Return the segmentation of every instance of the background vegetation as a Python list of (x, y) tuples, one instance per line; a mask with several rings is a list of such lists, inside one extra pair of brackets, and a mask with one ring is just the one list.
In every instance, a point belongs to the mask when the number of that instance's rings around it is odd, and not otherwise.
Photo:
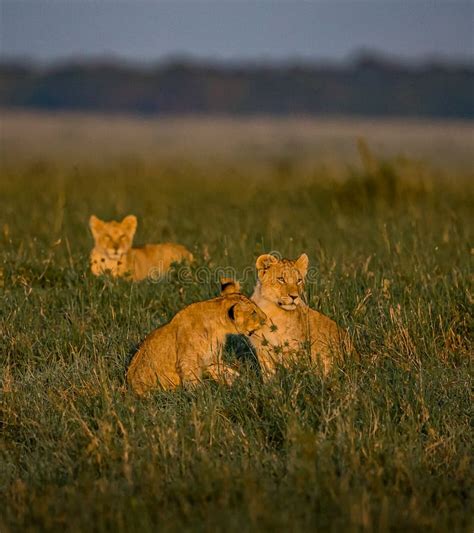
[(474, 85), (474, 68), (472, 62), (456, 63), (437, 61), (409, 64), (366, 53), (347, 63), (320, 63), (289, 61), (274, 65), (262, 63), (225, 65), (208, 61), (178, 60), (152, 65), (123, 63), (119, 60), (74, 60), (48, 66), (4, 61), (0, 64), (0, 106), (32, 109), (113, 112), (134, 112), (148, 115), (203, 113), (242, 115), (262, 114), (289, 115), (333, 115), (474, 118), (474, 104), (472, 96)]
[[(93, 158), (53, 154), (61, 135), (41, 159), (24, 152), (19, 145), (4, 145), (0, 183), (1, 242), (0, 315), (0, 530), (5, 531), (58, 530), (179, 531), (438, 530), (472, 531), (472, 385), (470, 369), (472, 287), (471, 283), (473, 178), (470, 166), (442, 171), (404, 158), (376, 159), (363, 141), (359, 145), (360, 160), (333, 169), (301, 156), (295, 145), (283, 150), (234, 151), (218, 158), (190, 152), (176, 158), (125, 152), (97, 163)], [(216, 283), (180, 283), (176, 276), (164, 282), (133, 284), (89, 275), (87, 258), (92, 243), (86, 223), (91, 212), (107, 219), (134, 213), (139, 217), (138, 243), (175, 240), (192, 248), (197, 258), (196, 267), (234, 266), (240, 275), (261, 252), (276, 250), (291, 258), (305, 250), (319, 274), (308, 286), (309, 305), (338, 320), (352, 332), (361, 356), (360, 362), (348, 361), (325, 380), (303, 364), (282, 372), (270, 383), (262, 384), (253, 370), (242, 367), (242, 377), (230, 388), (207, 382), (196, 389), (157, 394), (139, 401), (125, 387), (124, 374), (136, 343), (190, 302), (218, 294)], [(254, 279), (246, 279), (243, 289), (250, 294)]]

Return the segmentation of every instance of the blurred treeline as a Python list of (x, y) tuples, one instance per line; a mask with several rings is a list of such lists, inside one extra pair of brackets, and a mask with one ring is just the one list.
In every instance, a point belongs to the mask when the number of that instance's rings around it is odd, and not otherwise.
[(443, 117), (462, 118), (474, 118), (474, 66), (470, 64), (426, 63), (422, 65), (410, 65), (364, 53), (350, 64), (282, 64), (278, 65), (248, 64), (225, 66), (221, 64), (186, 61), (173, 61), (156, 65), (127, 64), (114, 61), (74, 61), (43, 67), (28, 63), (2, 61), (0, 65), (0, 107), (18, 107), (57, 110), (63, 109), (150, 114), (170, 113), (259, 114), (283, 115), (288, 114)]

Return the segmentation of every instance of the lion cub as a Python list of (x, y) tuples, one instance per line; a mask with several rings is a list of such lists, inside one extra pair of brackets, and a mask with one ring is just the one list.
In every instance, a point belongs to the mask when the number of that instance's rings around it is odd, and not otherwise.
[(99, 275), (105, 272), (109, 272), (115, 277), (130, 277), (136, 281), (144, 279), (150, 276), (160, 276), (168, 270), (173, 262), (179, 262), (183, 260), (192, 261), (193, 256), (184, 246), (172, 243), (154, 244), (148, 244), (142, 247), (131, 248), (137, 225), (137, 218), (133, 215), (126, 216), (121, 222), (113, 221), (106, 222), (93, 215), (89, 219), (89, 224), (95, 243), (90, 256), (91, 271), (95, 275)]
[(197, 383), (206, 374), (213, 378), (230, 383), (238, 373), (222, 361), (222, 349), (227, 334), (242, 334), (250, 336), (265, 323), (266, 316), (257, 305), (240, 293), (239, 283), (231, 280), (221, 280), (221, 296), (205, 301), (194, 303), (177, 313), (169, 323), (155, 330), (147, 336), (132, 360), (127, 373), (127, 381), (133, 390), (141, 395), (153, 388), (173, 389), (184, 383)]
[(262, 371), (267, 377), (275, 371), (277, 364), (283, 364), (306, 353), (313, 362), (321, 362), (325, 373), (329, 371), (335, 358), (345, 352), (353, 352), (352, 345), (348, 333), (342, 329), (331, 319), (307, 306), (304, 300), (304, 283), (309, 261), (307, 254), (302, 254), (297, 260), (279, 259), (273, 255), (265, 254), (257, 258), (256, 265), (258, 280), (251, 299), (268, 315), (268, 320), (257, 338), (252, 339)]

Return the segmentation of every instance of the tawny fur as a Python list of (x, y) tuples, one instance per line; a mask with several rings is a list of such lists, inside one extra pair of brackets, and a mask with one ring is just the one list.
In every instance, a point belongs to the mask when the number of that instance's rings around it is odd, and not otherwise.
[(308, 356), (312, 362), (321, 364), (324, 374), (329, 371), (335, 359), (347, 351), (353, 351), (349, 335), (330, 318), (308, 307), (304, 301), (304, 282), (308, 267), (308, 257), (304, 253), (296, 260), (279, 259), (268, 254), (259, 257), (256, 262), (258, 281), (251, 299), (266, 313), (268, 320), (264, 327), (260, 330), (258, 338), (252, 339), (264, 376), (269, 376), (275, 372), (277, 364), (284, 364), (298, 358)]
[(146, 337), (132, 361), (127, 373), (127, 382), (136, 393), (141, 395), (154, 388), (172, 389), (184, 384), (191, 384), (199, 382), (205, 374), (217, 380), (231, 382), (238, 373), (222, 361), (222, 348), (228, 334), (238, 334), (251, 335), (264, 324), (266, 317), (256, 304), (238, 292), (238, 285), (227, 280), (222, 285), (222, 293), (220, 297), (192, 304), (181, 311), (167, 324), (157, 329)]
[(94, 238), (95, 244), (90, 256), (91, 271), (95, 276), (107, 272), (116, 277), (128, 277), (136, 281), (142, 280), (146, 278), (158, 278), (168, 271), (173, 262), (180, 262), (184, 260), (191, 262), (193, 258), (192, 254), (183, 246), (175, 243), (149, 244), (142, 247), (132, 247), (133, 240), (137, 226), (137, 218), (133, 215), (126, 216), (121, 222), (113, 221), (105, 222), (92, 215), (89, 222), (91, 231)]

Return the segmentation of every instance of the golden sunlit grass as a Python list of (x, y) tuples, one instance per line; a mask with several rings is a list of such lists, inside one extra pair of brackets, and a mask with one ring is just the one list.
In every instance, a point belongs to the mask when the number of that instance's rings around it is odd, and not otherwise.
[[(300, 124), (306, 140), (298, 139), (299, 123), (268, 122), (276, 138), (266, 132), (262, 145), (252, 130), (228, 120), (218, 136), (210, 121), (199, 122), (181, 145), (183, 123), (137, 121), (139, 133), (113, 121), (89, 117), (90, 137), (84, 136), (84, 123), (68, 117), (70, 137), (56, 134), (63, 126), (51, 116), (26, 128), (21, 116), (14, 127), (10, 114), (4, 123), (0, 185), (1, 238), (0, 377), (0, 527), (1, 531), (56, 530), (138, 531), (357, 530), (472, 530), (471, 421), (472, 279), (472, 170), (460, 161), (437, 166), (441, 153), (420, 161), (398, 157), (399, 149), (388, 150), (382, 158), (353, 136), (347, 158), (314, 135), (318, 126)], [(275, 250), (290, 257), (306, 251), (317, 272), (307, 287), (310, 305), (336, 319), (351, 331), (362, 359), (337, 368), (325, 381), (303, 364), (279, 373), (273, 382), (263, 384), (250, 367), (231, 388), (207, 383), (194, 390), (157, 394), (140, 401), (125, 388), (124, 373), (137, 342), (189, 303), (218, 293), (212, 277), (199, 283), (196, 270), (233, 266), (249, 295), (255, 279), (244, 275), (260, 253)], [(87, 263), (91, 240), (86, 223), (91, 212), (107, 219), (135, 213), (139, 220), (137, 243), (176, 239), (195, 253), (194, 280), (183, 284), (175, 274), (163, 282), (133, 284), (90, 276)], [(447, 160), (467, 151), (462, 125), (455, 148), (443, 143)], [(304, 147), (313, 145), (340, 163), (324, 165)], [(419, 126), (419, 147), (427, 142), (422, 131), (442, 140), (444, 133)], [(400, 143), (402, 153), (409, 156), (415, 142), (409, 135)], [(256, 151), (249, 154), (239, 149), (244, 141)], [(169, 140), (155, 149), (152, 138)], [(223, 147), (239, 131), (247, 133)]]
[(407, 157), (413, 161), (425, 161), (440, 169), (471, 168), (474, 145), (474, 131), (471, 122), (404, 119), (312, 118), (294, 118), (250, 117), (244, 118), (212, 117), (172, 117), (144, 118), (132, 116), (101, 115), (78, 113), (47, 114), (36, 112), (21, 112), (1, 111), (1, 152), (4, 159), (31, 158), (46, 158), (71, 164), (87, 161), (102, 165), (113, 157), (139, 159), (143, 164), (183, 157), (183, 153), (195, 161), (214, 163), (223, 159), (240, 161), (244, 159), (257, 163), (268, 158), (291, 158), (301, 166), (308, 165), (343, 172), (349, 163), (353, 164), (359, 159), (354, 140), (362, 137), (380, 157)]

